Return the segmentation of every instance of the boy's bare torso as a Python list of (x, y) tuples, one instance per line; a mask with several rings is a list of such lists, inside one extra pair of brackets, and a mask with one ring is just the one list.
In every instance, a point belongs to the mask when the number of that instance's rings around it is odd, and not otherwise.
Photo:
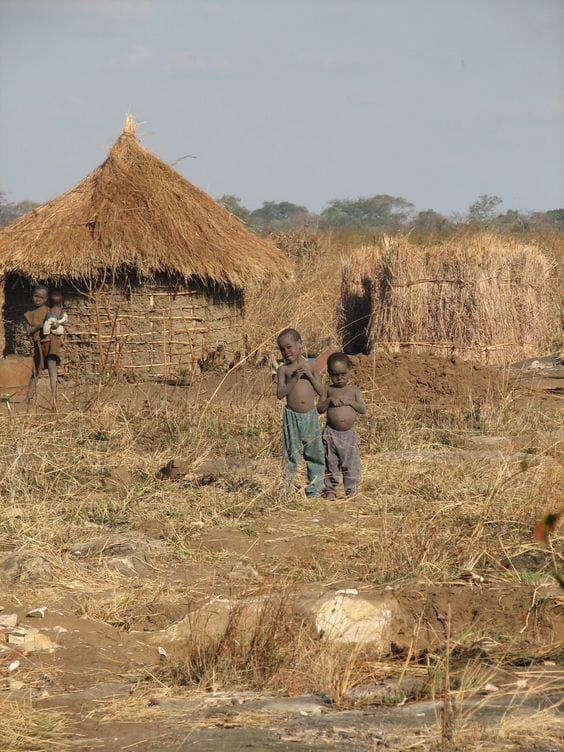
[(355, 385), (352, 384), (341, 387), (327, 386), (327, 398), (329, 402), (327, 409), (327, 425), (334, 430), (343, 431), (349, 430), (355, 425), (357, 417), (357, 412), (351, 405), (346, 403), (361, 401), (362, 397), (359, 388)]
[(295, 362), (282, 365), (278, 371), (278, 380), (287, 385), (294, 381), (296, 381), (286, 397), (286, 403), (287, 407), (295, 412), (301, 413), (305, 413), (309, 412), (315, 408), (317, 394), (310, 380), (306, 376), (299, 373), (299, 371), (307, 369), (320, 379), (320, 375), (315, 366), (309, 363), (304, 357), (300, 355)]

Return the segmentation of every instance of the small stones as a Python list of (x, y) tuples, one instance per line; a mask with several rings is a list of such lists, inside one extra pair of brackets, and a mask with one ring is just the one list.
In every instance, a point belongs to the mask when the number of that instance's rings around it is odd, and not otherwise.
[(32, 609), (26, 613), (26, 617), (33, 618), (44, 618), (46, 613), (48, 609), (47, 606), (43, 606), (36, 608)]
[(11, 628), (16, 626), (18, 621), (18, 617), (16, 613), (10, 614), (4, 614), (0, 615), (0, 629)]
[(232, 580), (257, 580), (261, 578), (257, 570), (250, 564), (242, 561), (237, 561), (232, 569), (227, 575), (228, 578)]
[(25, 654), (32, 652), (46, 650), (53, 653), (57, 646), (49, 637), (35, 628), (22, 625), (15, 625), (10, 627), (5, 627), (7, 644), (11, 646), (15, 646)]
[(112, 533), (72, 547), (70, 552), (73, 556), (83, 559), (93, 559), (97, 557), (98, 561), (102, 561), (110, 568), (125, 576), (138, 576), (146, 573), (150, 570), (149, 560), (152, 550), (165, 551), (165, 544), (138, 534), (126, 533)]
[(164, 480), (182, 481), (187, 484), (202, 486), (214, 484), (219, 481), (239, 483), (251, 480), (259, 473), (265, 469), (262, 463), (257, 460), (237, 457), (215, 457), (200, 463), (180, 458), (171, 460), (158, 471), (156, 475), (157, 479)]

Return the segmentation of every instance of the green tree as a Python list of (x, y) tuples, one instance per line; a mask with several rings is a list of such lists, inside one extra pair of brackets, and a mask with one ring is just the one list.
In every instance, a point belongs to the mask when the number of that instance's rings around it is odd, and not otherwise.
[(499, 214), (491, 223), (497, 228), (514, 233), (526, 232), (529, 228), (530, 224), (530, 220), (528, 216), (523, 214), (516, 210), (508, 210), (503, 214)]
[(452, 228), (451, 222), (443, 215), (431, 209), (419, 212), (413, 222), (412, 227), (415, 231), (423, 235), (439, 235), (443, 234)]
[(8, 201), (4, 192), (0, 191), (0, 227), (4, 227), (14, 221), (21, 216), (37, 207), (37, 203), (27, 200), (15, 203), (10, 202)]
[(501, 198), (495, 195), (491, 195), (483, 194), (473, 203), (469, 206), (468, 213), (468, 218), (472, 221), (487, 223), (492, 220), (493, 217), (498, 206), (503, 202)]
[(287, 230), (305, 226), (311, 223), (313, 217), (305, 206), (297, 205), (291, 202), (285, 201), (281, 202), (265, 201), (262, 207), (252, 212), (249, 217), (249, 223), (259, 230), (264, 232), (274, 230)]
[(231, 194), (226, 194), (217, 199), (217, 203), (239, 219), (244, 222), (247, 222), (251, 211), (241, 204), (241, 200), (238, 196)]
[(564, 207), (543, 212), (535, 212), (532, 216), (532, 220), (536, 223), (555, 227), (564, 232)]
[(385, 229), (392, 230), (398, 229), (407, 222), (414, 205), (401, 197), (394, 197), (386, 194), (382, 194), (371, 197), (352, 199), (337, 199), (330, 201), (326, 208), (321, 212), (320, 219), (321, 228), (329, 228), (344, 227), (367, 231), (381, 230)]

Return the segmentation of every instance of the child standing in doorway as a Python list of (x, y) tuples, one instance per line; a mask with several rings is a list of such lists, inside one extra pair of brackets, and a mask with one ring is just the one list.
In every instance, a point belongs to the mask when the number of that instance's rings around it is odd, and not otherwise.
[(46, 319), (50, 313), (47, 303), (49, 294), (47, 287), (43, 285), (39, 285), (34, 288), (32, 295), (33, 308), (24, 313), (24, 327), (27, 335), (31, 337), (33, 344), (34, 378), (30, 383), (28, 397), (31, 398), (34, 381), (43, 370), (47, 368), (50, 380), (51, 394), (51, 399), (53, 410), (57, 411), (57, 389), (58, 367), (60, 362), (61, 338), (43, 334), (43, 329)]
[(292, 482), (296, 475), (302, 455), (306, 463), (308, 482), (305, 492), (308, 498), (313, 498), (319, 495), (323, 487), (325, 467), (323, 446), (316, 403), (316, 399), (324, 394), (324, 388), (319, 370), (302, 355), (302, 343), (300, 333), (290, 328), (282, 331), (276, 340), (285, 362), (277, 369), (277, 396), (279, 400), (286, 399), (283, 418), (283, 432), (284, 474), (287, 481)]
[(365, 414), (367, 410), (360, 388), (349, 383), (352, 365), (346, 353), (338, 352), (329, 356), (327, 363), (328, 372), (331, 383), (318, 403), (317, 409), (320, 414), (327, 413), (327, 420), (323, 435), (326, 470), (324, 497), (331, 499), (335, 498), (342, 473), (346, 496), (351, 496), (358, 492), (360, 484), (361, 468), (357, 434), (355, 425), (358, 414)]

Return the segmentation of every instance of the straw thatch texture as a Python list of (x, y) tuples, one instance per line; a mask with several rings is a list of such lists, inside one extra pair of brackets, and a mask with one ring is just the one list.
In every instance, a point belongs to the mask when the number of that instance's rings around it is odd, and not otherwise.
[(455, 354), (463, 358), (492, 363), (502, 363), (537, 354), (546, 342), (557, 315), (551, 278), (551, 263), (538, 247), (484, 235), (424, 247), (410, 244), (406, 237), (384, 238), (378, 246), (363, 248), (344, 265), (339, 322), (344, 348), (350, 352), (371, 352), (376, 349), (428, 352), (445, 356)]
[(0, 274), (16, 273), (35, 280), (85, 280), (96, 276), (103, 270), (134, 269), (140, 277), (148, 277), (160, 272), (174, 273), (187, 280), (193, 277), (240, 289), (287, 272), (289, 267), (288, 259), (275, 245), (249, 232), (241, 222), (138, 143), (135, 137), (132, 121), (128, 120), (124, 131), (112, 148), (106, 161), (70, 191), (25, 215), (0, 232)]

